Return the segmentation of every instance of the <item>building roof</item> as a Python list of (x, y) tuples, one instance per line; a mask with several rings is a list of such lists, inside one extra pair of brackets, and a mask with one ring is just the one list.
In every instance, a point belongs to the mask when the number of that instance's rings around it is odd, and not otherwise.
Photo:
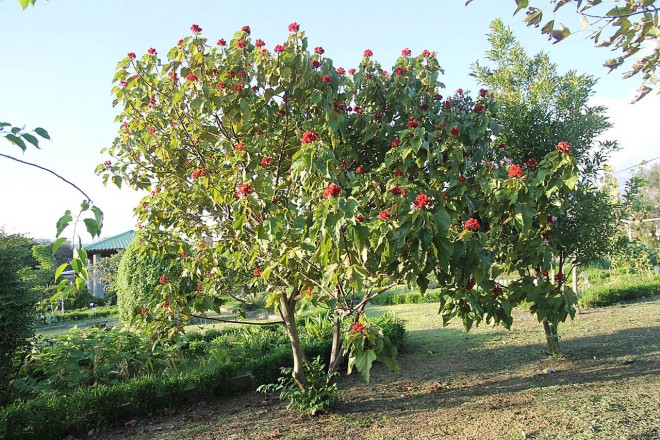
[(131, 230), (118, 235), (106, 238), (86, 246), (83, 247), (87, 251), (95, 251), (118, 250), (128, 247), (133, 240), (134, 233), (135, 232)]

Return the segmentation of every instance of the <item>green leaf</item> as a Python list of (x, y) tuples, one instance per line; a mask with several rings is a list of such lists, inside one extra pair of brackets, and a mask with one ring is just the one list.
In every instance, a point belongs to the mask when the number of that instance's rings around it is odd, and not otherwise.
[(378, 357), (373, 349), (367, 350), (361, 350), (349, 359), (349, 369), (348, 371), (350, 375), (353, 366), (360, 372), (367, 383), (369, 382), (370, 378), (370, 371), (374, 360)]
[(66, 240), (66, 237), (60, 237), (52, 244), (51, 251), (53, 255), (56, 253), (56, 252)]
[(38, 143), (38, 139), (34, 136), (28, 133), (24, 133), (22, 136), (22, 138), (26, 140), (31, 144), (37, 148), (40, 148)]
[(86, 218), (82, 221), (84, 221), (87, 231), (92, 237), (95, 237), (99, 235), (100, 231), (99, 232), (99, 227), (97, 222), (96, 219), (88, 218)]
[(68, 267), (68, 263), (64, 263), (59, 266), (58, 267), (55, 272), (54, 279), (57, 282), (63, 271)]
[(7, 134), (6, 133), (5, 138), (14, 144), (18, 146), (24, 151), (26, 150), (26, 146), (22, 139), (19, 137), (13, 134)]
[(66, 210), (65, 214), (57, 221), (56, 228), (57, 228), (56, 237), (59, 237), (62, 232), (69, 224), (73, 219), (72, 215), (70, 210)]
[(45, 139), (50, 140), (50, 138), (49, 134), (44, 128), (38, 127), (34, 129), (34, 132), (41, 137)]

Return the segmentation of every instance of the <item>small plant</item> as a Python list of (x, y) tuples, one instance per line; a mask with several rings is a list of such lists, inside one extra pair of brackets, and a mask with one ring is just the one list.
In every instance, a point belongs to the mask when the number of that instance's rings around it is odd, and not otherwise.
[(293, 409), (315, 415), (319, 412), (324, 411), (335, 405), (338, 401), (337, 388), (337, 384), (333, 382), (333, 378), (338, 374), (337, 372), (329, 373), (326, 370), (326, 366), (321, 360), (320, 356), (309, 362), (305, 362), (304, 368), (308, 383), (306, 388), (300, 388), (292, 376), (293, 368), (281, 368), (282, 375), (278, 380), (277, 384), (260, 385), (256, 390), (260, 392), (280, 392), (280, 400), (289, 399), (288, 409)]
[(361, 316), (358, 321), (353, 324), (345, 335), (345, 355), (348, 355), (348, 373), (349, 375), (354, 367), (362, 374), (366, 382), (369, 382), (371, 366), (373, 361), (377, 360), (383, 362), (395, 373), (399, 373), (399, 366), (397, 360), (397, 347), (383, 331), (381, 327), (366, 322), (365, 318)]

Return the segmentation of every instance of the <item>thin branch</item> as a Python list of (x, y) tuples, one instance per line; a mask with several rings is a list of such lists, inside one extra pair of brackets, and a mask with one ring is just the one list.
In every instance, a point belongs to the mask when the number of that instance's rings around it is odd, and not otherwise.
[(65, 182), (77, 190), (85, 196), (86, 200), (93, 204), (92, 199), (81, 189), (76, 185), (62, 176), (55, 172), (49, 169), (33, 163), (21, 160), (17, 158), (4, 154), (0, 153), (0, 156), (13, 160), (26, 165), (32, 166), (52, 174)]
[(233, 323), (247, 325), (265, 325), (284, 324), (284, 321), (259, 322), (250, 322), (234, 320), (224, 319), (217, 318), (191, 314), (190, 316), (195, 318), (212, 320), (215, 321), (220, 322)]

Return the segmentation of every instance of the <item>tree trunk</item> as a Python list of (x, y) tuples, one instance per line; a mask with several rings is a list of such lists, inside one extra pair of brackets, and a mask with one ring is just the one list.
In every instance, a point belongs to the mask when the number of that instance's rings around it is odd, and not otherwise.
[(304, 369), (305, 358), (295, 320), (295, 302), (292, 298), (291, 302), (286, 298), (286, 294), (283, 294), (280, 300), (280, 314), (285, 324), (288, 336), (292, 347), (294, 364), (292, 376), (296, 382), (302, 389), (306, 389), (308, 385)]
[(343, 350), (343, 346), (341, 338), (341, 319), (339, 314), (335, 313), (333, 321), (333, 336), (331, 354), (328, 370), (328, 373), (332, 373), (338, 370), (342, 363), (344, 359)]
[(559, 347), (559, 342), (558, 338), (557, 327), (548, 321), (546, 317), (542, 321), (546, 337), (547, 345), (547, 350), (550, 355), (557, 355), (561, 354)]
[(576, 304), (577, 310), (580, 315), (582, 313), (579, 304), (578, 278), (577, 267), (577, 266), (574, 262), (574, 264), (572, 268), (572, 284), (573, 290), (576, 296), (577, 299), (578, 297), (578, 301)]

